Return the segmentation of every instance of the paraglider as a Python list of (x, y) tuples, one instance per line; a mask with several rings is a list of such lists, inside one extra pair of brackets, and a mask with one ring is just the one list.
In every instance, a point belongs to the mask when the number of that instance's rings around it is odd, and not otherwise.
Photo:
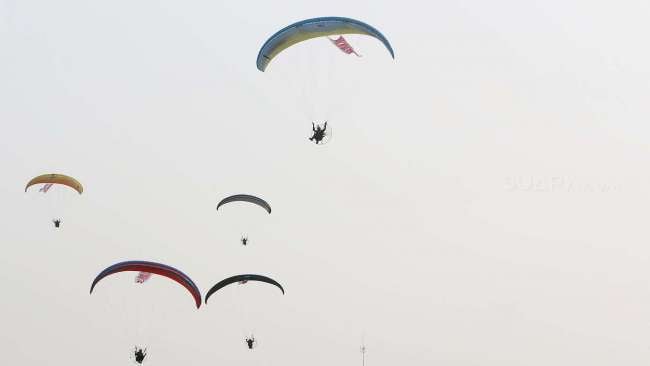
[(145, 348), (140, 348), (136, 346), (134, 350), (134, 359), (137, 364), (142, 364), (147, 354), (147, 350), (145, 346)]
[[(223, 280), (214, 285), (207, 293), (204, 300), (206, 304), (212, 295), (224, 287), (236, 283), (242, 285), (247, 283), (250, 281), (257, 281), (271, 284), (279, 288), (284, 295), (284, 289), (279, 283), (269, 277), (253, 274), (244, 274), (230, 277)], [(251, 331), (245, 339), (248, 348), (252, 350), (257, 344), (257, 342)], [(247, 319), (251, 319), (251, 314), (247, 314), (244, 318)], [(243, 307), (247, 307), (244, 301)]]
[(220, 201), (217, 206), (217, 211), (222, 205), (234, 202), (238, 202), (238, 201), (251, 203), (259, 206), (266, 210), (270, 215), (271, 211), (271, 206), (264, 200), (258, 197), (252, 195), (244, 194), (237, 194), (225, 198)]
[(389, 42), (383, 34), (373, 27), (365, 23), (354, 19), (341, 17), (320, 17), (297, 22), (286, 27), (273, 34), (263, 45), (258, 53), (257, 62), (257, 69), (264, 72), (271, 61), (280, 53), (286, 49), (300, 42), (315, 38), (333, 35), (354, 34), (360, 34), (373, 37), (382, 42), (385, 47), (394, 59), (394, 52)]
[(245, 340), (248, 347), (248, 349), (252, 350), (253, 349), (255, 344), (255, 340), (254, 336), (251, 335), (250, 337), (246, 337)]
[[(277, 31), (264, 42), (257, 55), (256, 64), (258, 70), (266, 73), (268, 66), (278, 55), (301, 42), (301, 46), (287, 54), (286, 58), (279, 61), (274, 72), (269, 72), (269, 79), (283, 84), (296, 83), (288, 92), (296, 91), (296, 95), (289, 98), (296, 99), (295, 112), (300, 114), (300, 119), (311, 121), (321, 121), (328, 120), (335, 124), (346, 116), (346, 110), (350, 103), (350, 97), (345, 97), (341, 90), (354, 94), (362, 94), (362, 89), (355, 93), (354, 89), (364, 85), (363, 78), (368, 77), (366, 69), (360, 69), (352, 75), (338, 72), (336, 65), (345, 64), (334, 60), (329, 48), (319, 47), (316, 38), (323, 38), (347, 55), (353, 54), (360, 58), (361, 56), (343, 35), (357, 35), (368, 36), (380, 42), (388, 52), (391, 58), (395, 59), (395, 54), (389, 41), (379, 30), (368, 24), (358, 20), (344, 17), (319, 17), (296, 22)], [(311, 134), (306, 137), (318, 146), (323, 146), (332, 139), (331, 126), (318, 125), (314, 122)]]
[(327, 121), (326, 121), (323, 126), (319, 125), (315, 125), (313, 121), (312, 123), (312, 127), (313, 133), (312, 137), (309, 138), (310, 141), (314, 141), (317, 144), (321, 143), (323, 139), (327, 136)]
[[(146, 294), (146, 289), (140, 285), (148, 280), (154, 274), (171, 279), (173, 281), (185, 287), (193, 298), (197, 309), (201, 306), (201, 294), (199, 290), (192, 280), (180, 270), (164, 264), (146, 261), (127, 261), (114, 264), (101, 271), (93, 280), (90, 289), (90, 294), (93, 294), (95, 287), (106, 277), (123, 272), (136, 272), (137, 274), (135, 281), (139, 294)], [(136, 298), (124, 296), (120, 296), (116, 298), (127, 300), (130, 305), (128, 309), (124, 306), (124, 315), (129, 317), (134, 316), (129, 321), (121, 323), (127, 327), (124, 332), (127, 337), (138, 339), (132, 344), (138, 344), (131, 353), (131, 357), (137, 365), (142, 364), (147, 356), (147, 346), (140, 346), (152, 339), (147, 340), (146, 335), (142, 334), (144, 323), (147, 323), (146, 319), (150, 319), (151, 312), (155, 312), (158, 308), (162, 309), (166, 308), (164, 298), (148, 298), (145, 296), (139, 296)], [(149, 325), (146, 325), (147, 331), (154, 334)]]
[[(38, 190), (38, 192), (49, 196), (53, 193), (47, 193), (55, 186), (62, 186), (69, 187), (81, 195), (83, 192), (83, 187), (79, 181), (72, 177), (62, 174), (57, 174), (54, 173), (50, 174), (44, 174), (33, 178), (25, 185), (25, 192), (27, 192), (29, 188), (35, 185), (43, 184)], [(62, 222), (61, 218), (56, 216), (52, 220), (55, 228), (59, 228)], [(60, 192), (54, 192), (54, 197), (65, 193), (58, 191)], [(62, 212), (56, 212), (57, 216)], [(60, 199), (52, 200), (55, 201), (59, 201)], [(54, 216), (55, 212), (50, 213)]]
[(201, 305), (201, 295), (199, 289), (189, 277), (179, 270), (169, 266), (159, 263), (143, 261), (128, 261), (117, 263), (108, 267), (99, 273), (93, 281), (89, 292), (92, 293), (96, 285), (104, 278), (113, 274), (126, 271), (145, 272), (152, 274), (157, 274), (168, 278), (178, 283), (187, 289), (194, 299), (197, 310)]
[(283, 294), (285, 293), (284, 289), (281, 284), (274, 280), (268, 277), (260, 275), (252, 274), (243, 274), (230, 277), (223, 280), (214, 285), (206, 294), (204, 302), (207, 304), (209, 298), (216, 292), (224, 287), (234, 283), (239, 283), (242, 281), (256, 281), (268, 283), (273, 285), (277, 287), (281, 290)]
[[(270, 215), (272, 211), (270, 204), (263, 199), (259, 197), (248, 194), (235, 194), (222, 199), (217, 205), (217, 211), (219, 211), (222, 206), (235, 202), (244, 202), (252, 204), (262, 208)], [(246, 221), (246, 228), (240, 226), (241, 232), (240, 230), (241, 235), (239, 241), (243, 246), (247, 246), (249, 242), (249, 238), (247, 234), (250, 233), (250, 225), (248, 221)], [(252, 207), (249, 204), (248, 207)]]

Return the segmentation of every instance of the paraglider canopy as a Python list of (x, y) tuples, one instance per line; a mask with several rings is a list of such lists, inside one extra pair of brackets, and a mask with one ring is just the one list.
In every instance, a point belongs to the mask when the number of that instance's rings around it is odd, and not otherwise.
[(341, 17), (320, 17), (318, 18), (308, 19), (294, 23), (280, 30), (273, 35), (264, 43), (259, 52), (257, 58), (257, 69), (264, 72), (271, 60), (284, 50), (297, 43), (314, 38), (333, 35), (354, 34), (360, 34), (373, 37), (381, 41), (394, 60), (394, 52), (389, 42), (383, 34), (373, 27), (363, 22), (354, 19)]
[(270, 214), (271, 212), (271, 206), (264, 200), (258, 197), (252, 195), (244, 194), (237, 194), (225, 198), (220, 201), (217, 206), (217, 210), (223, 205), (228, 203), (240, 201), (255, 204), (263, 208)]
[(45, 174), (35, 177), (28, 182), (25, 188), (25, 192), (27, 192), (28, 188), (34, 185), (43, 183), (48, 184), (59, 184), (67, 186), (75, 190), (80, 194), (84, 193), (83, 192), (83, 187), (80, 182), (73, 178), (69, 176), (61, 174)]
[(143, 261), (126, 261), (111, 265), (98, 274), (93, 281), (90, 290), (91, 295), (94, 288), (99, 281), (108, 276), (116, 273), (128, 271), (143, 272), (157, 274), (168, 278), (180, 284), (188, 290), (194, 299), (197, 309), (201, 307), (201, 295), (199, 289), (189, 277), (179, 270), (169, 266), (159, 263)]
[(252, 274), (243, 274), (230, 277), (223, 280), (214, 285), (207, 293), (205, 297), (205, 303), (207, 304), (209, 298), (216, 292), (222, 288), (229, 285), (234, 283), (238, 283), (244, 281), (256, 281), (263, 282), (274, 285), (279, 288), (284, 295), (285, 292), (282, 286), (276, 281), (268, 277), (260, 275)]

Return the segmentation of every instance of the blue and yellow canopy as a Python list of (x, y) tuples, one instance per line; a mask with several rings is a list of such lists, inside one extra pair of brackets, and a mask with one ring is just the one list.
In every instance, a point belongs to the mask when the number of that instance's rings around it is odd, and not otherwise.
[(341, 17), (321, 17), (301, 21), (290, 25), (280, 30), (270, 37), (263, 45), (258, 53), (257, 62), (257, 68), (263, 73), (272, 59), (284, 50), (297, 43), (314, 38), (332, 35), (355, 34), (367, 35), (375, 38), (382, 42), (389, 52), (392, 58), (394, 58), (394, 52), (388, 40), (377, 29), (363, 22), (353, 19)]

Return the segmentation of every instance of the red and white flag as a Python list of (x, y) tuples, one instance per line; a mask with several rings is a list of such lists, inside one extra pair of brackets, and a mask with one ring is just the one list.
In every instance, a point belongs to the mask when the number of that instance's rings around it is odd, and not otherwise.
[(347, 54), (354, 54), (359, 57), (361, 57), (353, 48), (344, 38), (344, 37), (340, 35), (338, 39), (332, 39), (328, 37), (329, 40), (343, 52)]
[(151, 276), (153, 274), (146, 272), (139, 272), (135, 279), (135, 282), (138, 283), (143, 283), (147, 281)]
[(53, 183), (48, 183), (46, 184), (39, 189), (39, 193), (40, 192), (46, 193), (53, 185)]

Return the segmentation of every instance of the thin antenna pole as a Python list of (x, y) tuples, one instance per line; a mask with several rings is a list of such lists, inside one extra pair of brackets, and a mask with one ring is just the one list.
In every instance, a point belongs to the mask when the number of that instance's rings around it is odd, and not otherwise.
[(362, 344), (361, 348), (360, 348), (362, 355), (362, 366), (365, 366), (365, 355), (366, 349), (365, 344), (366, 343)]

